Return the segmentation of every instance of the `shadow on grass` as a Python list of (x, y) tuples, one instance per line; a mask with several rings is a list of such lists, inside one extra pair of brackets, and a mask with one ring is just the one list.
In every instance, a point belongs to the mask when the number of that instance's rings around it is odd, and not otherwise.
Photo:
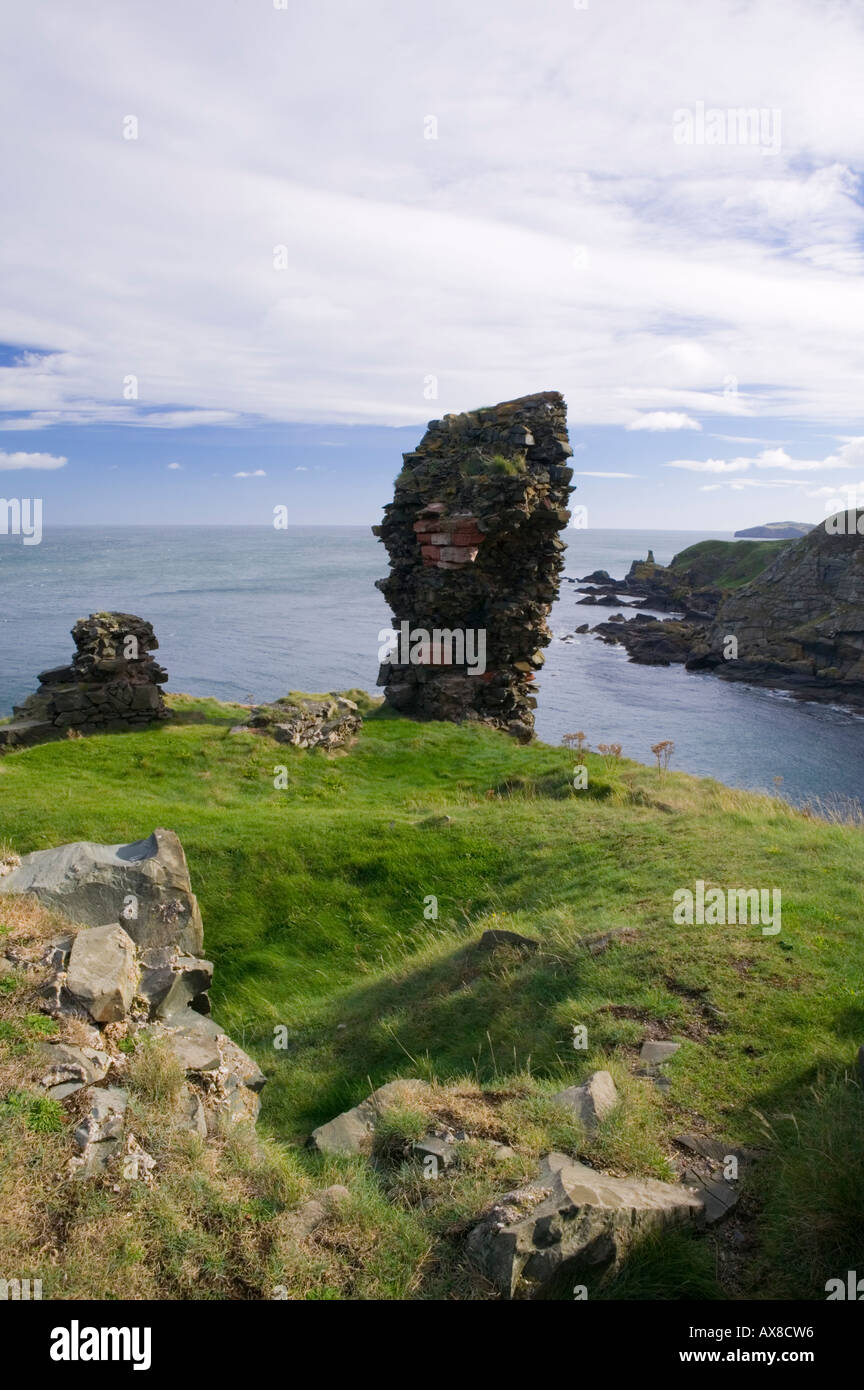
[[(323, 1005), (316, 1020), (295, 1035), (270, 1069), (271, 1084), (265, 1093), (265, 1117), (278, 1133), (287, 1089), (292, 1120), (311, 1129), (364, 1098), (370, 1090), (399, 1074), (430, 1079), (470, 1074), (484, 1084), (530, 1065), (535, 1073), (560, 1073), (563, 1062), (541, 1027), (558, 1002), (568, 997), (578, 983), (578, 964), (542, 951), (527, 958), (509, 946), (486, 953), (472, 943), (428, 964), (373, 984), (353, 988)], [(313, 1093), (297, 1094), (291, 1078), (298, 1068), (319, 1078)], [(272, 1034), (249, 1035), (252, 1043), (270, 1049)], [(521, 1047), (512, 1045), (514, 1036), (523, 1039)], [(560, 1039), (562, 1054), (570, 1040)]]

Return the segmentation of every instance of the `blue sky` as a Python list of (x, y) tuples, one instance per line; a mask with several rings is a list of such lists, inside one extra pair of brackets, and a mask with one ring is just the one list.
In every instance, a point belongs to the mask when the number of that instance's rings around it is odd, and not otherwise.
[(430, 418), (544, 389), (561, 389), (568, 401), (578, 495), (591, 525), (732, 529), (771, 519), (817, 520), (841, 499), (864, 495), (864, 203), (864, 16), (842, 0), (723, 0), (707, 8), (685, 0), (626, 1), (438, 0), (432, 7), (395, 0), (322, 0), (316, 7), (214, 0), (107, 9), (95, 0), (71, 7), (38, 0), (10, 14), (0, 69), (0, 146), (6, 191), (0, 221), (0, 496), (43, 498), (45, 523), (268, 523), (277, 504), (297, 523), (375, 523), (401, 461)]

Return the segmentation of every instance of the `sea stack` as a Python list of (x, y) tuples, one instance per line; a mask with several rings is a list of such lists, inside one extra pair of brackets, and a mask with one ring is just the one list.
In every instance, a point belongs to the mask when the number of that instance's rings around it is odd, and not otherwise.
[(391, 574), (377, 582), (393, 613), (395, 640), (380, 667), (378, 679), (389, 705), (416, 718), (454, 721), (475, 720), (503, 728), (525, 741), (533, 734), (534, 678), (551, 637), (545, 620), (558, 593), (564, 543), (557, 533), (568, 524), (572, 474), (564, 398), (552, 390), (431, 422), (418, 448), (407, 454), (381, 525), (372, 529), (388, 548)]

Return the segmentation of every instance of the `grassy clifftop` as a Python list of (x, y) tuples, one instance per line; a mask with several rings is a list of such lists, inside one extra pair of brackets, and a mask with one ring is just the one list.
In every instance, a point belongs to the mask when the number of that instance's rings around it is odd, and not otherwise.
[(707, 540), (688, 547), (673, 558), (669, 569), (687, 579), (692, 588), (715, 587), (725, 592), (735, 590), (750, 582), (774, 560), (782, 547), (788, 545), (789, 541), (771, 540), (735, 541)]
[[(194, 1159), (178, 1158), (161, 1196), (144, 1194), (146, 1236), (131, 1239), (126, 1196), (97, 1191), (62, 1213), (63, 1238), (51, 1266), (66, 1290), (104, 1298), (112, 1260), (127, 1259), (126, 1280), (145, 1297), (266, 1296), (280, 1280), (298, 1297), (485, 1297), (459, 1266), (460, 1240), (472, 1217), (551, 1146), (570, 1147), (612, 1172), (672, 1176), (676, 1134), (694, 1130), (760, 1150), (736, 1218), (745, 1259), (722, 1233), (646, 1251), (631, 1271), (591, 1296), (824, 1297), (824, 1281), (854, 1267), (864, 1230), (864, 1204), (855, 1175), (864, 1137), (864, 1102), (851, 1064), (864, 1034), (864, 938), (860, 900), (861, 829), (810, 819), (779, 802), (617, 759), (588, 755), (588, 788), (572, 787), (573, 754), (539, 744), (521, 748), (493, 730), (411, 722), (373, 709), (355, 746), (336, 754), (304, 752), (230, 729), (244, 710), (174, 696), (175, 721), (147, 732), (71, 740), (9, 754), (0, 761), (0, 833), (19, 854), (79, 838), (118, 843), (167, 825), (181, 836), (204, 915), (206, 952), (216, 963), (216, 1015), (269, 1075), (260, 1127), (268, 1137), (268, 1180), (250, 1178), (250, 1160), (225, 1151), (224, 1173), (196, 1173)], [(297, 1147), (311, 1129), (399, 1074), (439, 1082), (444, 1108), (484, 1107), (488, 1132), (516, 1149), (513, 1172), (493, 1172), (480, 1160), (422, 1193), (409, 1170), (384, 1178), (353, 1159), (322, 1158)], [(783, 931), (765, 937), (758, 926), (681, 926), (672, 921), (672, 894), (700, 879), (710, 886), (781, 888)], [(336, 1236), (279, 1262), (274, 1232), (300, 1194), (338, 1180), (353, 1194)], [(562, 1129), (547, 1098), (599, 1066), (612, 1070), (626, 1103), (591, 1139)], [(652, 1036), (680, 1040), (665, 1093), (636, 1075), (639, 1046)], [(508, 927), (541, 943), (534, 955), (476, 952), (477, 937), (488, 927)], [(81, 1232), (101, 1222), (102, 1258), (81, 1261)], [(253, 1234), (270, 1252), (253, 1279), (248, 1252)], [(588, 940), (614, 928), (632, 929), (595, 953)], [(19, 1255), (30, 1238), (22, 1216), (11, 1238)], [(26, 1048), (28, 1026), (14, 1024), (5, 1039)], [(588, 1051), (572, 1047), (577, 1025), (587, 1028)], [(0, 1117), (0, 1143), (16, 1120)], [(27, 1140), (42, 1152), (54, 1135)]]

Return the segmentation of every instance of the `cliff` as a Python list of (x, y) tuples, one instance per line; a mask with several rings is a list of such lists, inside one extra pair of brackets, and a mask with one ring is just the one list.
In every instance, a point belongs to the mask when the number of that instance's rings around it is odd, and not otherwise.
[[(723, 678), (786, 688), (807, 699), (830, 700), (864, 707), (864, 538), (857, 526), (864, 528), (864, 512), (852, 512), (830, 519), (794, 544), (784, 546), (775, 560), (750, 583), (726, 595), (704, 641), (695, 645), (686, 665), (692, 669), (712, 668)], [(730, 636), (736, 640), (738, 650), (726, 657)]]

